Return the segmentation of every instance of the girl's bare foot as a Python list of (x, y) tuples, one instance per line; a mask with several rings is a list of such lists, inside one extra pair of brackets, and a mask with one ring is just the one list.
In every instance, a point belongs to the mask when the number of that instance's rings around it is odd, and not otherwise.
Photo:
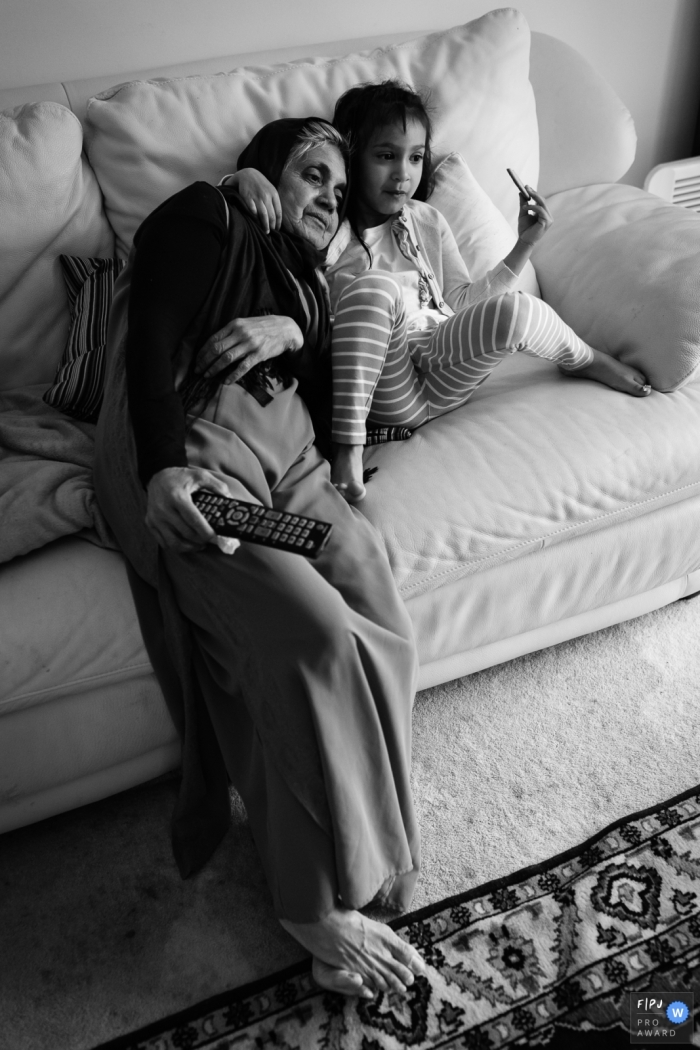
[(344, 994), (373, 998), (376, 991), (403, 993), (414, 981), (416, 976), (426, 974), (426, 964), (417, 951), (403, 940), (387, 926), (370, 919), (355, 910), (338, 908), (317, 923), (293, 923), (286, 920), (280, 920), (283, 927), (314, 956), (313, 975), (318, 984), (327, 989)]
[(614, 389), (639, 397), (649, 396), (652, 389), (645, 376), (638, 370), (619, 361), (608, 354), (593, 349), (594, 358), (591, 363), (574, 371), (567, 370), (565, 374), (577, 377), (588, 378), (602, 383)]
[(334, 485), (347, 501), (353, 503), (362, 500), (365, 496), (366, 492), (363, 482), (363, 445), (334, 444), (334, 457), (331, 472), (331, 480)]

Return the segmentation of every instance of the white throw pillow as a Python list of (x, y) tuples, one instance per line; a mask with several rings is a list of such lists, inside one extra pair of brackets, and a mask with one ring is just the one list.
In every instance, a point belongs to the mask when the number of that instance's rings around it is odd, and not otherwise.
[(278, 66), (239, 69), (226, 74), (133, 82), (105, 92), (88, 101), (86, 124), (87, 151), (104, 195), (108, 215), (119, 239), (119, 252), (127, 253), (140, 222), (164, 200), (198, 178), (216, 184), (224, 174), (232, 170), (241, 151), (261, 126), (277, 117), (317, 115), (330, 118), (336, 98), (355, 84), (397, 77), (418, 88), (429, 88), (436, 123), (435, 150), (444, 153), (457, 151), (466, 156), (479, 183), (505, 215), (514, 223), (518, 204), (505, 168), (512, 165), (532, 186), (538, 182), (539, 144), (534, 95), (528, 78), (530, 34), (525, 18), (513, 8), (502, 8), (464, 25), (410, 42), (338, 58), (300, 61)]
[[(442, 213), (449, 223), (472, 279), (480, 278), (508, 254), (516, 242), (517, 234), (475, 179), (465, 161), (459, 154), (453, 153), (440, 162), (435, 168), (435, 189), (428, 202)], [(519, 290), (541, 297), (533, 264), (528, 261), (521, 274), (517, 286)], [(517, 200), (517, 190), (513, 187), (513, 192)]]
[(535, 251), (534, 257), (543, 298), (592, 346), (642, 370), (656, 391), (670, 392), (679, 388), (690, 378), (700, 362), (700, 217), (694, 212), (666, 202), (638, 188), (620, 184), (605, 184), (564, 191), (547, 199), (555, 221)]
[(114, 251), (114, 238), (103, 212), (101, 194), (94, 175), (82, 155), (82, 128), (75, 114), (56, 102), (30, 103), (0, 114), (0, 226), (3, 248), (0, 258), (0, 388), (7, 389), (53, 380), (68, 334), (69, 312), (64, 282), (58, 258), (61, 253), (91, 256), (109, 256)]

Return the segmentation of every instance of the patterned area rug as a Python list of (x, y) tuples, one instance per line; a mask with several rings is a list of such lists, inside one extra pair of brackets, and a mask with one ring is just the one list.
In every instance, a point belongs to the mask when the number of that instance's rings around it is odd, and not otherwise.
[[(314, 986), (307, 962), (214, 998), (139, 1031), (102, 1045), (98, 1050), (379, 1050), (458, 1048), (478, 1050), (523, 1046), (565, 1050), (630, 1046), (630, 999), (661, 992), (671, 1001), (694, 993), (696, 1009), (700, 1004), (700, 787), (659, 806), (616, 822), (580, 846), (543, 863), (411, 914), (391, 924), (422, 952), (429, 965), (429, 977), (418, 979), (406, 996), (386, 995), (369, 1002), (325, 993)], [(700, 1010), (690, 1036), (675, 1030), (665, 1041), (700, 1046)], [(644, 1040), (658, 1046), (660, 1037)]]

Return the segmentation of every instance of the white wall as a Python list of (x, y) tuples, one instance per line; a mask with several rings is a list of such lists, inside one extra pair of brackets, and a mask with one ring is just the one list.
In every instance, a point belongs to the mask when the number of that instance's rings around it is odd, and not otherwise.
[[(400, 31), (443, 28), (464, 22), (499, 5), (497, 0), (344, 0), (13, 0), (0, 0), (0, 87), (11, 87), (142, 69), (204, 57)], [(634, 116), (640, 141), (637, 158), (626, 180), (640, 185), (648, 169), (656, 163), (690, 154), (700, 96), (700, 63), (696, 62), (700, 37), (700, 0), (512, 0), (526, 15), (532, 28), (555, 35), (577, 48), (613, 85)]]

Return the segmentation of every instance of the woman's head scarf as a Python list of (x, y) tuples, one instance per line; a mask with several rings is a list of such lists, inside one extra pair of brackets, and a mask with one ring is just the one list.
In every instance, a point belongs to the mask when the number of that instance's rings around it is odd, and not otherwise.
[[(309, 311), (301, 305), (298, 281), (304, 280), (313, 292), (318, 316), (315, 334), (299, 353), (282, 355), (253, 367), (238, 382), (264, 405), (270, 400), (268, 378), (279, 378), (287, 385), (292, 376), (297, 379), (299, 392), (309, 408), (319, 445), (330, 458), (330, 415), (331, 395), (330, 356), (327, 352), (330, 338), (330, 320), (326, 293), (316, 271), (326, 254), (294, 233), (278, 230), (266, 235), (236, 191), (224, 186), (222, 191), (230, 211), (229, 240), (220, 274), (190, 336), (197, 349), (229, 318), (270, 312), (270, 302), (274, 303), (273, 313), (294, 317), (303, 331)], [(238, 168), (252, 167), (262, 172), (274, 186), (278, 185), (290, 152), (300, 136), (312, 122), (330, 123), (314, 117), (305, 119), (283, 118), (264, 125), (239, 157)], [(197, 372), (195, 350), (189, 372), (179, 391), (186, 411), (212, 398), (228, 374), (237, 366), (235, 362), (212, 377)], [(348, 153), (341, 148), (347, 171)], [(263, 311), (259, 306), (263, 299), (267, 305)]]
[[(267, 124), (260, 129), (240, 155), (237, 164), (237, 170), (249, 167), (260, 171), (274, 186), (278, 187), (287, 160), (292, 149), (302, 134), (314, 123), (326, 125), (336, 130), (330, 122), (321, 117), (307, 117), (305, 118), (281, 118)], [(347, 148), (339, 148), (349, 175), (349, 152)], [(343, 221), (346, 201), (348, 194), (346, 190), (339, 212), (339, 224)]]

